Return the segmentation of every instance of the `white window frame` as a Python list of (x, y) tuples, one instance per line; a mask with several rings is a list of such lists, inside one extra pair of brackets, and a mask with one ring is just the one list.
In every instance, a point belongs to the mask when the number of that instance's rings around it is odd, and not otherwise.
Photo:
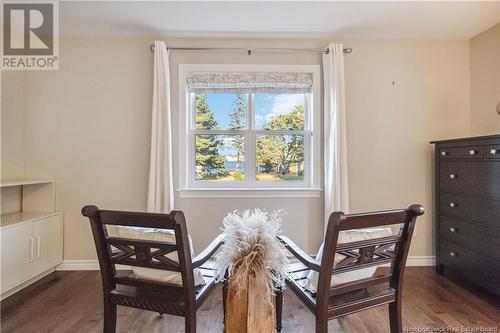
[[(320, 141), (319, 128), (320, 114), (319, 91), (320, 69), (319, 65), (246, 65), (180, 64), (179, 69), (179, 163), (179, 191), (181, 197), (204, 197), (208, 196), (217, 197), (277, 197), (316, 197), (320, 195), (319, 183), (320, 179)], [(252, 97), (247, 104), (247, 129), (238, 131), (224, 130), (195, 130), (194, 112), (192, 112), (192, 101), (186, 83), (186, 79), (190, 72), (298, 72), (313, 73), (313, 85), (311, 93), (306, 102), (306, 113), (304, 121), (304, 130), (296, 131), (274, 131), (253, 129), (254, 114)], [(245, 181), (200, 181), (195, 179), (195, 153), (194, 146), (195, 134), (243, 134), (245, 138)], [(263, 134), (304, 134), (304, 181), (280, 181), (268, 182), (255, 180), (255, 150), (256, 136)]]

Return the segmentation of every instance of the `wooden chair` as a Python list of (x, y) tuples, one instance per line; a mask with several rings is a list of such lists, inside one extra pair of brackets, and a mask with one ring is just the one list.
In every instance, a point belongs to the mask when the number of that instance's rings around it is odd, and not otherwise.
[[(116, 329), (116, 323), (117, 305), (127, 306), (151, 311), (185, 317), (185, 332), (196, 332), (196, 312), (216, 286), (213, 269), (202, 266), (216, 251), (222, 244), (222, 235), (218, 236), (207, 248), (196, 257), (192, 259), (184, 215), (182, 211), (173, 211), (169, 214), (146, 213), (100, 210), (95, 206), (84, 206), (81, 213), (89, 218), (96, 247), (102, 276), (104, 303), (104, 324), (103, 333), (114, 333)], [(176, 244), (157, 241), (149, 241), (108, 236), (107, 225), (142, 227), (174, 230)], [(129, 274), (118, 273), (115, 264), (134, 266), (180, 272), (182, 280), (182, 286), (141, 279)], [(193, 268), (200, 268), (207, 281), (205, 285), (194, 287)], [(178, 252), (178, 262), (169, 259), (165, 255), (174, 251)]]
[[(330, 215), (325, 236), (323, 253), (321, 261), (316, 260), (308, 255), (286, 237), (278, 237), (290, 252), (300, 261), (299, 265), (292, 265), (286, 281), (290, 289), (316, 317), (316, 333), (324, 333), (328, 331), (328, 320), (337, 318), (382, 305), (389, 304), (390, 329), (391, 333), (401, 333), (402, 326), (401, 300), (405, 265), (415, 224), (416, 218), (424, 213), (423, 207), (419, 205), (412, 205), (408, 209), (360, 214), (346, 215), (340, 212), (335, 212)], [(338, 236), (340, 231), (375, 227), (395, 224), (401, 224), (401, 228), (398, 234), (392, 236), (347, 243), (337, 244)], [(390, 269), (382, 275), (375, 274), (371, 277), (341, 284), (331, 287), (331, 278), (337, 274), (356, 270), (382, 264), (390, 264)], [(310, 269), (319, 272), (319, 279), (316, 293), (312, 293), (303, 288), (302, 283), (305, 279)], [(281, 326), (282, 293), (277, 291), (277, 327), (279, 332)], [(334, 266), (335, 253), (343, 255), (344, 259)]]

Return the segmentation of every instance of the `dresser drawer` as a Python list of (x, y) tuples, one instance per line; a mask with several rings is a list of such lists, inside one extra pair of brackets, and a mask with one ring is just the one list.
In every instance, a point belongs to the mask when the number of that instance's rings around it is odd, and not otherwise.
[(481, 284), (492, 291), (498, 292), (500, 289), (498, 282), (500, 278), (500, 263), (457, 244), (442, 239), (440, 243), (440, 260), (442, 265), (452, 268), (465, 277), (477, 283)]
[(500, 159), (500, 145), (487, 145), (485, 151), (486, 158), (491, 159)]
[(499, 229), (500, 229), (500, 202), (498, 201), (467, 196), (463, 195), (441, 192), (439, 200), (439, 213), (447, 216), (463, 218), (469, 219), (481, 224)]
[(466, 147), (462, 147), (440, 148), (439, 151), (439, 156), (441, 160), (454, 159), (482, 159), (484, 155), (484, 146), (470, 146)]
[(491, 197), (500, 198), (500, 160), (494, 161), (446, 161), (440, 162), (439, 183), (440, 190), (452, 191)]
[(500, 262), (500, 231), (495, 230), (448, 217), (444, 216), (440, 216), (440, 237), (444, 238), (450, 241), (463, 244), (475, 250)]

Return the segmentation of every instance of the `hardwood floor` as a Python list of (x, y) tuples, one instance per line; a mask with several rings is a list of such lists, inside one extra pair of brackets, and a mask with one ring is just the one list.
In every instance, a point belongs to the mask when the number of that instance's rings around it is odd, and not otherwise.
[[(102, 316), (101, 283), (99, 272), (93, 271), (78, 271), (76, 272), (59, 272), (57, 279), (3, 304), (1, 311), (1, 329), (2, 333), (13, 332), (33, 333), (38, 332), (64, 332), (79, 333), (102, 332)], [(441, 328), (453, 327), (459, 333), (462, 326), (470, 329), (482, 327), (490, 328), (490, 332), (498, 332), (500, 320), (500, 301), (490, 298), (480, 298), (474, 293), (437, 274), (429, 267), (409, 267), (407, 271), (403, 299), (403, 325), (408, 329), (404, 332), (442, 332)], [(183, 332), (183, 318), (168, 316), (161, 317), (156, 313), (122, 307), (118, 307), (117, 332)], [(329, 322), (329, 331), (337, 333), (389, 332), (387, 307), (384, 306)], [(291, 293), (284, 292), (283, 332), (314, 332), (314, 318), (309, 312)], [(223, 332), (222, 317), (221, 290), (217, 289), (198, 312), (198, 332)]]

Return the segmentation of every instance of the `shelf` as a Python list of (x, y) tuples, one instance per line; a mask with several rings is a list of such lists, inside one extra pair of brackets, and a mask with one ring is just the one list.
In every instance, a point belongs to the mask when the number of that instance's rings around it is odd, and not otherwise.
[(53, 180), (43, 179), (20, 179), (18, 180), (2, 180), (0, 183), (0, 187), (4, 188), (5, 187), (22, 186), (26, 185), (45, 184), (51, 183), (55, 182)]
[(0, 216), (1, 221), (0, 223), (0, 227), (5, 227), (16, 224), (21, 223), (31, 222), (36, 220), (53, 216), (61, 214), (62, 213), (58, 211), (48, 212), (25, 211), (3, 215)]

